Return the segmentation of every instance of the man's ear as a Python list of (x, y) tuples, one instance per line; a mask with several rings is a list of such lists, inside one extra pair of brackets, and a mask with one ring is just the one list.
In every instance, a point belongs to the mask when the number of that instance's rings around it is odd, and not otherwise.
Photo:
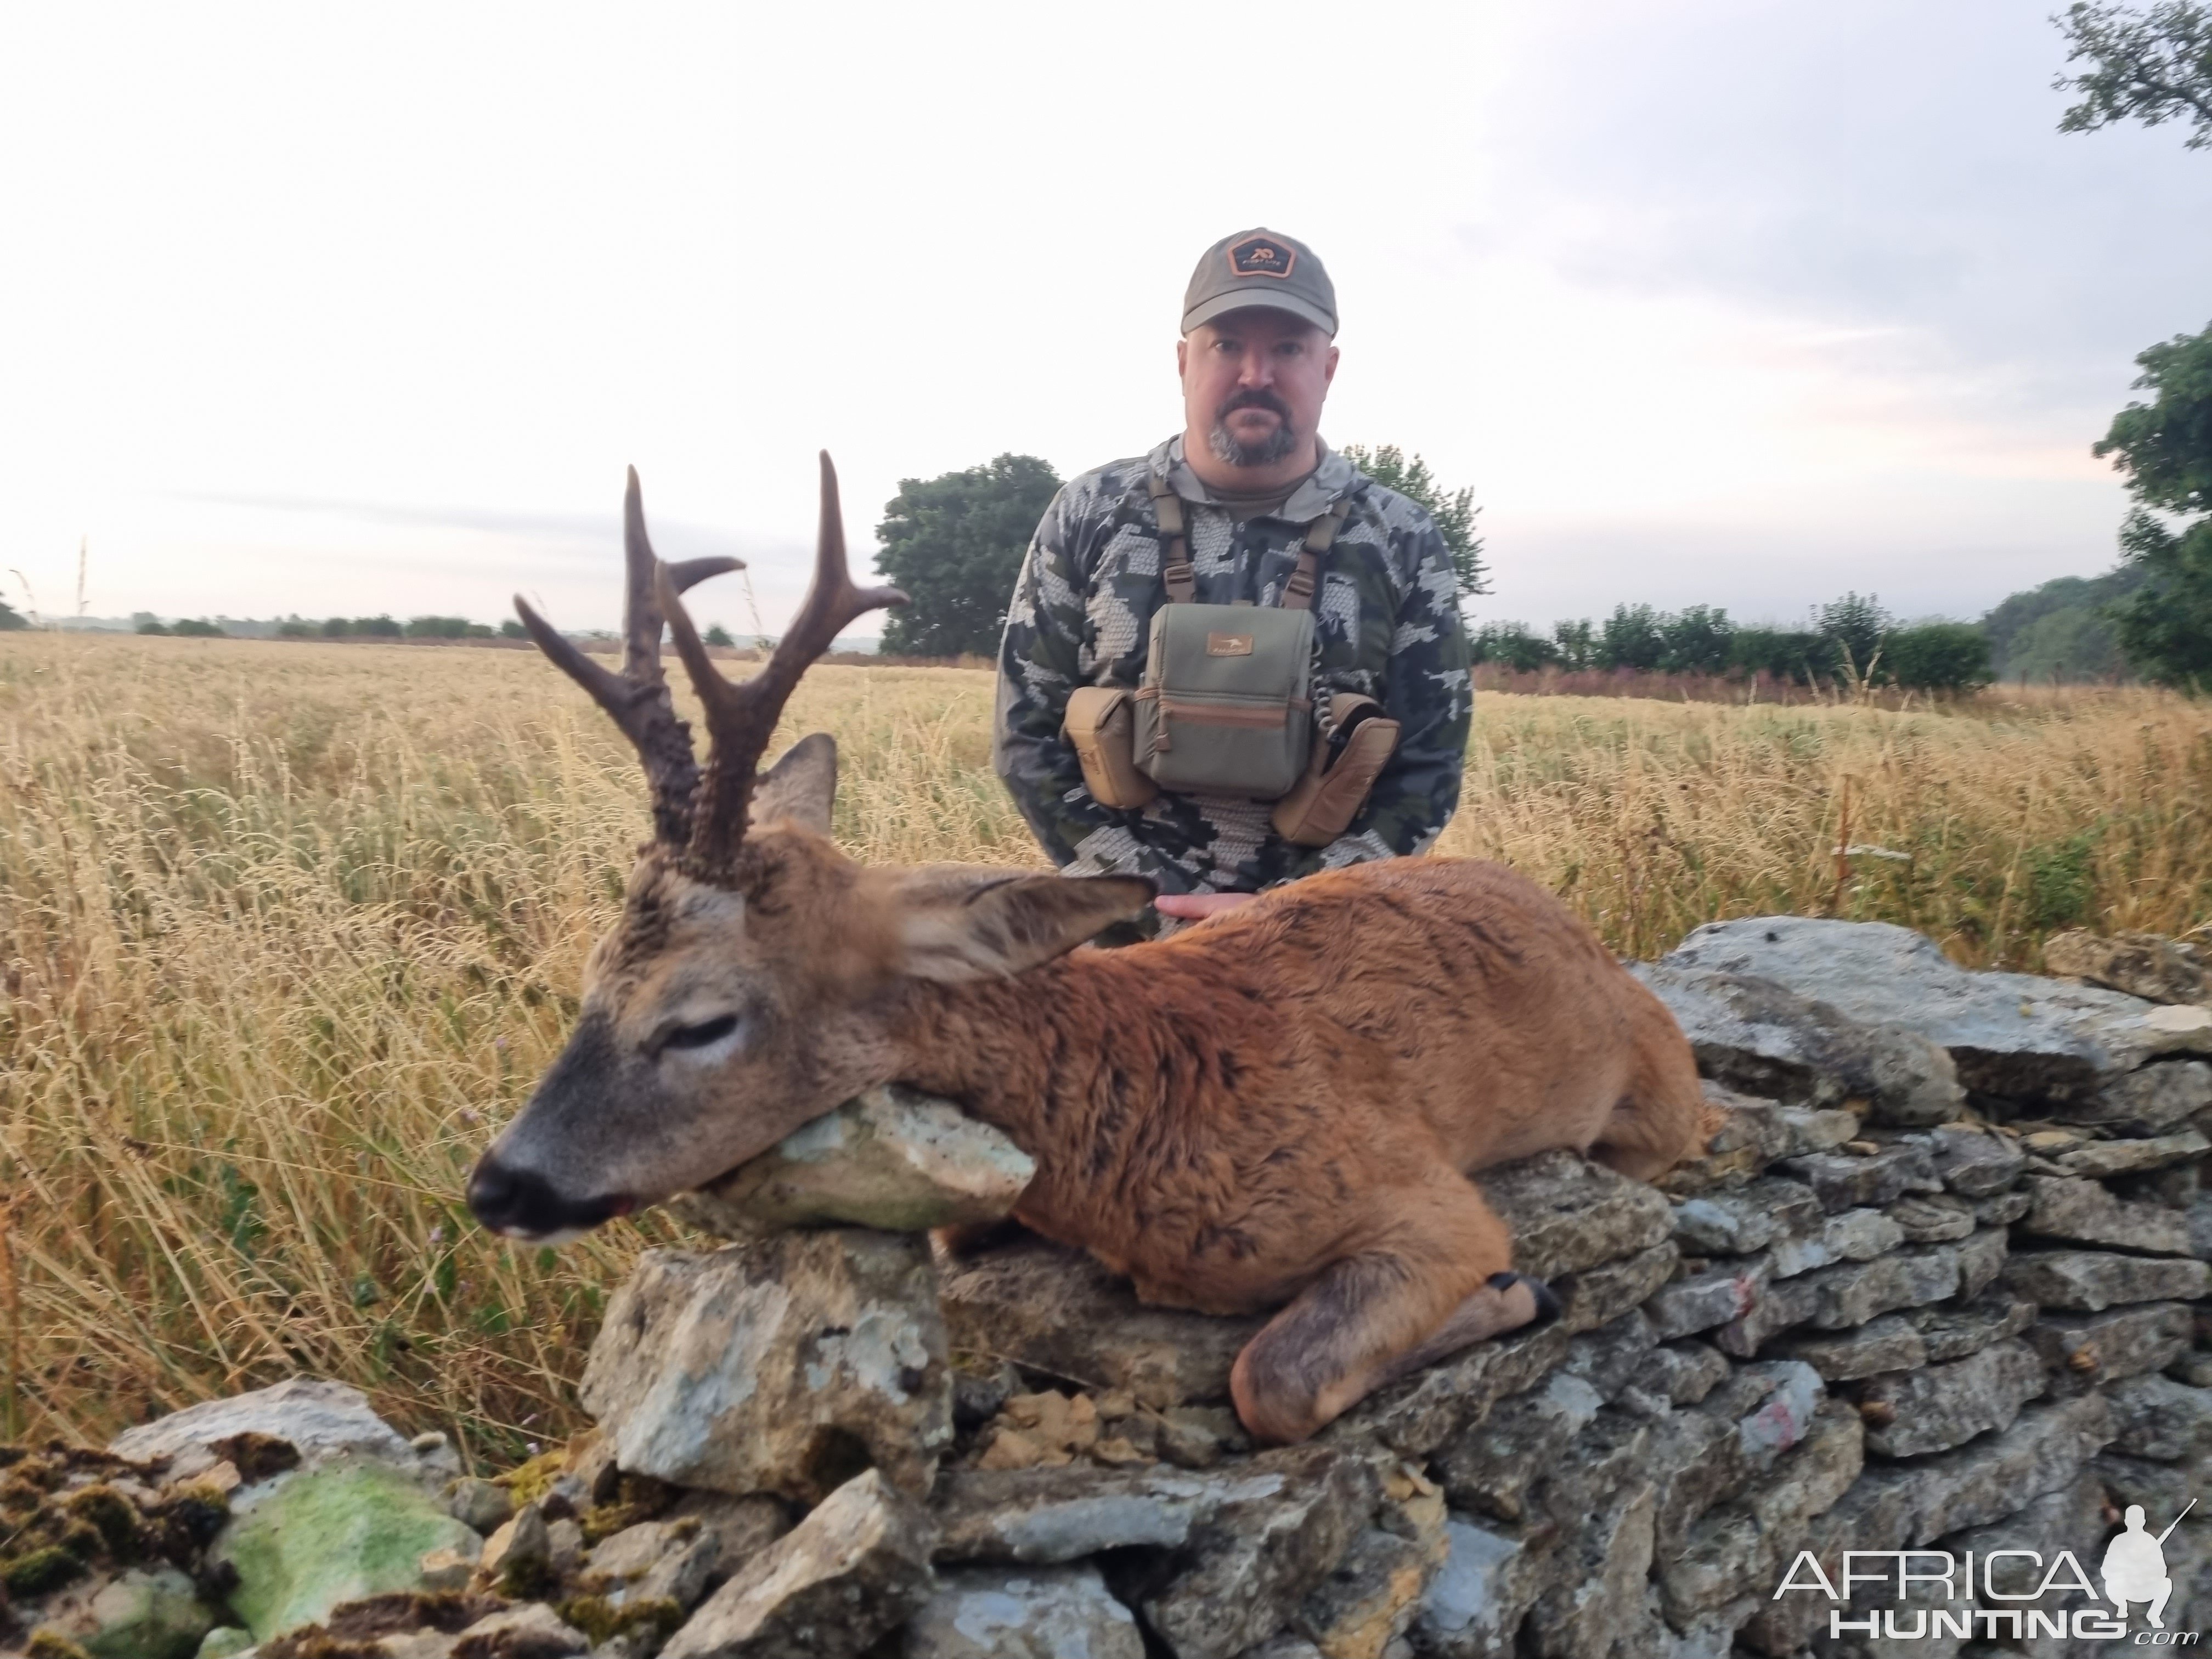
[(1139, 877), (1069, 878), (972, 866), (925, 866), (904, 873), (896, 891), (906, 973), (945, 982), (1016, 975), (1071, 950), (1117, 921), (1134, 920), (1158, 891), (1151, 879)]
[(830, 834), (836, 781), (836, 750), (834, 738), (818, 732), (799, 739), (756, 785), (748, 816), (752, 822), (763, 824), (783, 819), (826, 836)]

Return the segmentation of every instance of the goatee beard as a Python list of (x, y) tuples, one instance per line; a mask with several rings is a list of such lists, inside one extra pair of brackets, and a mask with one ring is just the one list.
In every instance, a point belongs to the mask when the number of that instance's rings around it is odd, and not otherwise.
[(1224, 410), (1208, 434), (1208, 447), (1215, 458), (1227, 465), (1241, 468), (1259, 468), (1271, 465), (1290, 458), (1300, 440), (1285, 418), (1267, 438), (1249, 444), (1239, 441), (1229, 431), (1225, 416), (1231, 410)]

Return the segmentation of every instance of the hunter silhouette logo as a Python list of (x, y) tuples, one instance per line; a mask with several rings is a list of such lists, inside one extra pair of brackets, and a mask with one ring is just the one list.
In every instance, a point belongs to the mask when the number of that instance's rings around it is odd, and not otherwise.
[(1233, 272), (1239, 276), (1258, 275), (1286, 279), (1295, 263), (1295, 253), (1271, 238), (1255, 237), (1234, 245), (1227, 253)]
[(2124, 1529), (2109, 1541), (2100, 1571), (2107, 1595), (2122, 1620), (2126, 1619), (2130, 1602), (2148, 1602), (2148, 1620), (2154, 1629), (2164, 1629), (2162, 1614), (2173, 1588), (2163, 1558), (2163, 1544), (2195, 1503), (2193, 1498), (2172, 1523), (2154, 1538), (2147, 1533), (2143, 1507), (2130, 1504), (2124, 1512)]

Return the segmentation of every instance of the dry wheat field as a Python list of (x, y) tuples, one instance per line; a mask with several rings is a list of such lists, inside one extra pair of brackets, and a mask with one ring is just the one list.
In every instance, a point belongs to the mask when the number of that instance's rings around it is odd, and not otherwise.
[[(398, 1423), (451, 1431), (472, 1459), (496, 1463), (579, 1426), (571, 1390), (605, 1294), (659, 1222), (623, 1223), (562, 1253), (515, 1250), (474, 1229), (459, 1200), (465, 1168), (562, 1042), (587, 944), (611, 919), (646, 811), (633, 760), (603, 716), (532, 653), (18, 634), (0, 637), (0, 1437), (103, 1438), (123, 1422), (304, 1369), (356, 1382)], [(1506, 860), (1565, 895), (1624, 953), (1657, 954), (1702, 921), (1782, 909), (1901, 921), (1929, 930), (1962, 963), (2035, 965), (2039, 939), (2060, 926), (2212, 930), (2212, 707), (2145, 691), (1991, 696), (1947, 708), (1771, 708), (1492, 695), (1480, 700), (1462, 809), (1440, 850)], [(836, 832), (867, 860), (1041, 861), (988, 765), (988, 675), (957, 669), (823, 666), (794, 699), (787, 733), (830, 729), (845, 757)]]

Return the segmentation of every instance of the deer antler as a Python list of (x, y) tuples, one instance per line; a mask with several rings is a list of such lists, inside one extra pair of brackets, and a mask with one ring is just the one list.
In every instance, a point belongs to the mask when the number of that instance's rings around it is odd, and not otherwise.
[(693, 855), (709, 866), (726, 869), (743, 838), (759, 760), (769, 743), (785, 703), (805, 670), (854, 619), (872, 610), (907, 604), (909, 597), (894, 587), (858, 588), (849, 576), (836, 472), (827, 451), (821, 453), (821, 505), (816, 571), (800, 611), (762, 671), (741, 684), (732, 684), (714, 669), (679, 599), (682, 586), (673, 568), (663, 569), (659, 594), (674, 641), (704, 709), (712, 746), (690, 841)]
[(590, 659), (518, 594), (514, 601), (520, 618), (541, 650), (592, 696), (629, 739), (640, 755), (652, 789), (656, 839), (680, 849), (690, 839), (700, 772), (686, 723), (676, 714), (659, 656), (665, 609), (682, 610), (673, 596), (713, 575), (744, 568), (742, 560), (711, 556), (664, 566), (655, 556), (647, 539), (638, 477), (634, 467), (628, 473), (624, 516), (626, 574), (623, 671), (618, 677)]

